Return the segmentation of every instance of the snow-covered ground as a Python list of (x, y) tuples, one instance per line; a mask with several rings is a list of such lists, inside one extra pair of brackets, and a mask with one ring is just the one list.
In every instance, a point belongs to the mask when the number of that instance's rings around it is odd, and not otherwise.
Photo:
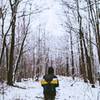
[[(81, 80), (79, 79), (75, 79), (77, 80), (73, 81), (72, 78), (65, 77), (61, 76), (59, 76), (60, 85), (57, 89), (57, 93), (56, 100), (100, 100), (100, 87), (98, 86), (95, 87), (97, 88), (91, 88), (90, 84), (85, 83)], [(20, 83), (16, 83), (17, 86), (19, 86), (19, 88), (17, 87), (10, 87), (5, 85), (4, 88), (4, 93), (2, 96), (2, 93), (3, 91), (0, 92), (0, 100), (43, 100), (43, 89), (40, 84), (40, 82), (36, 82), (30, 79), (27, 81), (23, 81)], [(2, 87), (1, 85), (0, 87)]]

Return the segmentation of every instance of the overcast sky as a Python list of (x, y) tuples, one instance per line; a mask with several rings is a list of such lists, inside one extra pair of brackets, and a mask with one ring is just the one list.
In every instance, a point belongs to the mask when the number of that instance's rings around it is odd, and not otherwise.
[[(35, 24), (36, 22), (35, 27), (37, 25), (38, 27), (38, 23), (39, 24), (43, 25), (46, 31), (46, 33), (49, 33), (55, 36), (57, 36), (62, 35), (63, 29), (61, 25), (61, 21), (60, 16), (62, 8), (61, 7), (58, 1), (57, 3), (55, 0), (42, 0), (42, 2), (40, 2), (40, 5), (44, 8), (49, 8), (45, 10), (37, 16), (35, 16), (37, 20), (35, 20)], [(34, 25), (34, 21), (33, 22), (33, 27)], [(34, 16), (33, 19), (34, 20)]]

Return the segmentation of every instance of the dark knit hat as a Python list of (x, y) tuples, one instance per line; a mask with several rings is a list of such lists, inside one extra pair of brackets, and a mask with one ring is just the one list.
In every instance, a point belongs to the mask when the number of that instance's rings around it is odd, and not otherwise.
[(54, 72), (54, 71), (53, 67), (49, 67), (48, 70), (48, 74), (53, 74)]

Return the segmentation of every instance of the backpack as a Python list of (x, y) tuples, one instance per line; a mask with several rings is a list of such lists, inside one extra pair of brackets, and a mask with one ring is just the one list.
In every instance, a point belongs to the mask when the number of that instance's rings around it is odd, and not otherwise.
[(56, 92), (55, 88), (52, 84), (51, 85), (49, 81), (48, 84), (44, 86), (44, 92), (45, 94), (54, 95)]

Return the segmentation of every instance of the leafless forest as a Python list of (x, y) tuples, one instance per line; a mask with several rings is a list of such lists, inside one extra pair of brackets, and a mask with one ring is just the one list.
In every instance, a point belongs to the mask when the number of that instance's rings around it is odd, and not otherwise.
[[(58, 17), (59, 15), (61, 24), (60, 25), (63, 29), (63, 34), (60, 36), (56, 38), (59, 40), (53, 39), (52, 35), (46, 30), (46, 25), (45, 23), (37, 22), (33, 22), (34, 19), (39, 17), (43, 12), (50, 10), (48, 6), (41, 3), (41, 0), (0, 0), (0, 81), (2, 82), (7, 81), (8, 86), (9, 85), (13, 85), (15, 81), (21, 81), (22, 78), (34, 78), (32, 79), (38, 80), (39, 76), (43, 75), (48, 72), (47, 71), (48, 67), (52, 66), (55, 68), (55, 72), (57, 75), (72, 76), (73, 80), (74, 78), (75, 77), (79, 77), (84, 79), (84, 82), (90, 82), (91, 84), (95, 84), (95, 82), (99, 79), (100, 81), (100, 0), (70, 0), (59, 0), (55, 0), (56, 3), (57, 1), (62, 9), (57, 12), (62, 12), (57, 15)], [(40, 20), (45, 20), (45, 16), (44, 18), (40, 18)], [(56, 35), (58, 33), (52, 33)]]

